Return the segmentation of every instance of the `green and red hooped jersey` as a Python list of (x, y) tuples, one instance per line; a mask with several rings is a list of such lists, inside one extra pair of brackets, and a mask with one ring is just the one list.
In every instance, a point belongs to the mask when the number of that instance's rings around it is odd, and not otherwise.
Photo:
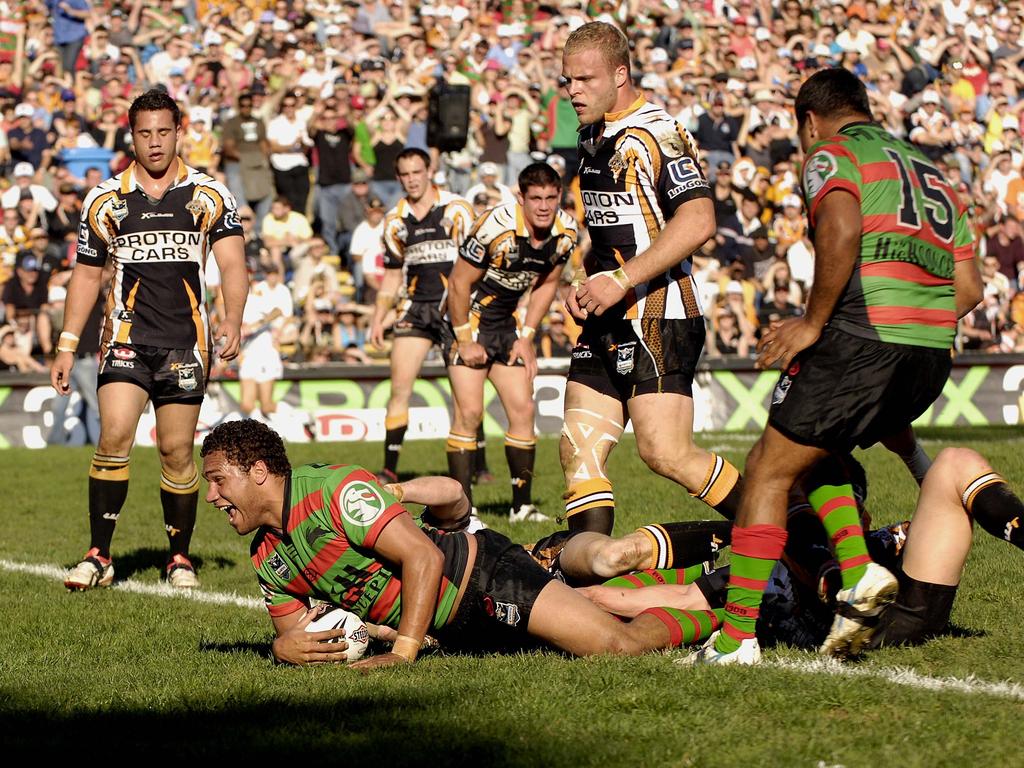
[(860, 201), (862, 220), (860, 255), (849, 283), (834, 310), (830, 324), (854, 335), (894, 343), (937, 348), (950, 348), (954, 339), (957, 319), (953, 280), (955, 263), (975, 257), (968, 212), (942, 174), (926, 156), (911, 145), (895, 138), (875, 123), (856, 123), (845, 126), (837, 135), (811, 147), (801, 173), (809, 220), (813, 231), (820, 202), (833, 190), (846, 190)]
[[(294, 468), (286, 486), (282, 531), (261, 527), (251, 545), (251, 558), (270, 616), (281, 617), (307, 608), (313, 598), (341, 607), (375, 623), (397, 627), (401, 613), (401, 578), (375, 556), (373, 548), (385, 527), (398, 516), (409, 512), (377, 483), (374, 475), (359, 466), (312, 464)], [(449, 622), (458, 591), (460, 558), (453, 547), (443, 546), (439, 540), (446, 535), (425, 530), (446, 556), (432, 627), (441, 628)]]

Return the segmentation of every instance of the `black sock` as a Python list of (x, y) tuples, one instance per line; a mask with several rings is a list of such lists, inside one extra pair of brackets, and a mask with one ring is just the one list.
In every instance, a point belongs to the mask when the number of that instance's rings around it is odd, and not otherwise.
[(994, 480), (977, 491), (969, 503), (968, 510), (978, 524), (991, 535), (1009, 542), (1020, 549), (1024, 549), (1024, 504), (997, 475)]
[(475, 464), (476, 440), (472, 437), (452, 433), (447, 437), (446, 452), (450, 477), (459, 481), (472, 507), (473, 503), (472, 490), (472, 480), (473, 468)]
[(118, 518), (127, 496), (129, 481), (129, 458), (108, 456), (95, 454), (90, 468), (88, 497), (90, 528), (90, 548), (98, 548), (100, 557), (109, 558), (112, 538)]
[(958, 587), (919, 581), (899, 572), (899, 591), (896, 601), (885, 608), (879, 618), (879, 624), (867, 646), (869, 648), (919, 644), (945, 631), (947, 627)]
[(474, 466), (473, 470), (474, 478), (478, 475), (489, 472), (487, 461), (486, 446), (483, 424), (482, 421), (477, 430), (476, 436), (477, 444), (477, 450), (474, 456)]
[(648, 536), (653, 546), (652, 563), (650, 567), (657, 569), (680, 569), (715, 559), (720, 549), (730, 543), (732, 526), (731, 521), (699, 521), (654, 524), (641, 527), (637, 530)]
[(384, 469), (396, 475), (399, 457), (408, 425), (406, 424), (386, 429), (385, 438), (385, 444)]
[(569, 532), (573, 533), (588, 531), (610, 535), (614, 524), (614, 506), (601, 506), (587, 509), (569, 516), (567, 520)]
[(712, 507), (728, 521), (734, 521), (738, 510), (743, 484), (743, 479), (741, 475), (737, 479), (735, 484), (729, 491), (725, 498)]
[(160, 490), (161, 501), (171, 557), (175, 555), (188, 556), (191, 538), (195, 526), (197, 510), (199, 479), (194, 469), (191, 475), (179, 479), (162, 472)]
[(505, 435), (505, 452), (510, 474), (512, 486), (512, 509), (518, 511), (523, 505), (531, 504), (533, 471), (535, 461), (536, 447), (534, 439), (524, 440)]

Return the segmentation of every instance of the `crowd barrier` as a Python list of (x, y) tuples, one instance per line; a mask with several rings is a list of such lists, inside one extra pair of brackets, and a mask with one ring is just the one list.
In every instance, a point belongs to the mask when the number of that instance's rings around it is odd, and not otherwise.
[[(280, 411), (273, 423), (289, 442), (383, 440), (384, 414), (390, 387), (388, 367), (338, 365), (287, 368), (285, 378), (276, 385), (275, 398), (280, 401)], [(915, 424), (926, 426), (979, 426), (1024, 424), (1024, 355), (964, 355), (956, 359), (942, 395)], [(755, 371), (750, 360), (711, 360), (702, 364), (694, 385), (695, 431), (758, 431), (765, 423), (778, 371)], [(45, 448), (54, 431), (54, 392), (44, 375), (1, 374), (0, 379), (0, 447)], [(427, 365), (415, 386), (406, 439), (441, 439), (448, 435), (451, 398), (449, 383), (440, 365)], [(537, 407), (536, 429), (540, 435), (557, 435), (561, 430), (567, 360), (544, 361), (534, 384)], [(200, 415), (197, 441), (218, 422), (238, 417), (239, 382), (222, 380), (212, 382)], [(79, 445), (94, 441), (95, 420), (88, 415), (86, 402), (73, 392), (64, 415), (63, 429), (68, 444)], [(485, 431), (491, 435), (501, 435), (507, 423), (495, 390), (488, 384), (485, 393)], [(137, 445), (154, 445), (155, 416), (150, 406), (140, 421), (136, 439)]]

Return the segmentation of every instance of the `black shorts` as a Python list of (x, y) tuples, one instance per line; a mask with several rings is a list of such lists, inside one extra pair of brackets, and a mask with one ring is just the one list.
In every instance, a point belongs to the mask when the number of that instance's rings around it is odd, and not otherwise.
[(450, 323), (446, 321), (444, 325), (442, 347), (443, 357), (447, 365), (456, 365), (477, 368), (485, 368), (495, 363), (503, 365), (523, 365), (522, 361), (511, 362), (511, 349), (519, 337), (514, 319), (510, 318), (511, 322), (507, 324), (492, 324), (480, 326), (477, 331), (475, 340), (484, 347), (487, 357), (486, 362), (479, 366), (469, 366), (458, 356), (455, 336)]
[(208, 380), (208, 374), (199, 355), (192, 349), (170, 349), (113, 342), (101, 360), (97, 383), (98, 387), (114, 382), (125, 382), (134, 384), (144, 389), (155, 406), (170, 403), (199, 404), (203, 400)]
[(692, 383), (705, 338), (704, 318), (677, 319), (607, 320), (595, 316), (586, 321), (577, 344), (572, 352), (568, 380), (582, 384), (603, 394), (624, 401), (643, 394), (660, 393), (692, 394)]
[(541, 592), (554, 578), (537, 564), (522, 546), (491, 530), (482, 530), (473, 534), (477, 543), (477, 552), (467, 587), (458, 610), (451, 623), (434, 633), (445, 649), (474, 652), (511, 651), (539, 646), (543, 644), (528, 634), (529, 620), (533, 606)]
[(524, 545), (524, 549), (530, 554), (531, 558), (545, 570), (557, 579), (564, 582), (569, 583), (560, 566), (560, 555), (570, 539), (580, 531), (560, 530), (532, 544)]
[(929, 407), (942, 391), (951, 369), (950, 350), (887, 343), (858, 337), (828, 326), (818, 341), (798, 356), (780, 378), (773, 392), (769, 415), (769, 424), (794, 442), (840, 452), (859, 446), (865, 448), (907, 427)]
[(418, 302), (406, 300), (399, 308), (398, 315), (393, 327), (394, 338), (426, 338), (440, 345), (443, 340), (443, 330), (445, 323), (441, 310), (436, 302)]

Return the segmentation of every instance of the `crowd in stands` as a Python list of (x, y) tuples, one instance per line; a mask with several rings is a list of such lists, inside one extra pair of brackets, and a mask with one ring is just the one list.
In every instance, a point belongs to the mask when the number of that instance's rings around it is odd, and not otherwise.
[[(566, 208), (582, 220), (582, 206), (573, 177), (576, 160), (576, 115), (558, 84), (562, 44), (570, 32), (592, 18), (619, 24), (631, 41), (634, 78), (647, 99), (661, 104), (695, 135), (713, 191), (719, 231), (693, 258), (708, 322), (707, 356), (751, 355), (766, 323), (799, 314), (813, 280), (813, 252), (801, 196), (793, 98), (804, 77), (821, 67), (846, 66), (866, 81), (878, 121), (928, 154), (970, 208), (985, 287), (983, 302), (961, 322), (957, 349), (996, 352), (1024, 351), (1024, 179), (1020, 113), (1024, 108), (1024, 2), (985, 0), (708, 0), (433, 0), (3, 0), (0, 4), (0, 206), (0, 272), (5, 318), (0, 334), (0, 364), (21, 371), (41, 371), (59, 330), (83, 196), (131, 161), (126, 107), (145, 88), (164, 86), (184, 108), (183, 160), (224, 181), (238, 199), (254, 281), (282, 281), (291, 291), (294, 311), (276, 330), (283, 352), (293, 362), (343, 361), (358, 364), (387, 356), (365, 343), (367, 317), (383, 271), (382, 223), (401, 193), (392, 160), (406, 146), (428, 147), (428, 95), (441, 84), (470, 86), (468, 141), (460, 151), (435, 153), (435, 183), (467, 196), (478, 212), (512, 197), (519, 170), (535, 159), (548, 159), (564, 177)], [(566, 356), (578, 329), (556, 303), (538, 339), (541, 356)]]

